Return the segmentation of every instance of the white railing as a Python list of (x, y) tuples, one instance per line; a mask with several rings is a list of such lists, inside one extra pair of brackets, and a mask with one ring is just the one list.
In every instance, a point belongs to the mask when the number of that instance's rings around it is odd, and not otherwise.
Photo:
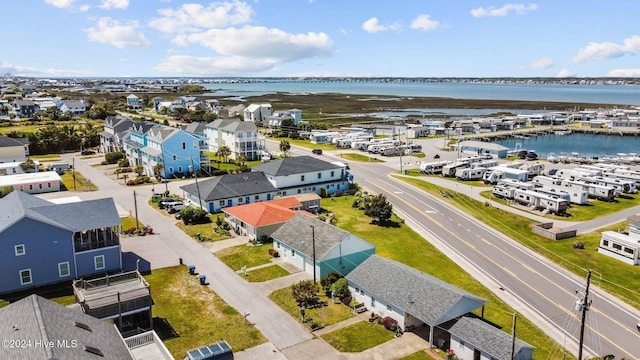
[(157, 351), (161, 354), (163, 359), (174, 360), (174, 358), (171, 354), (158, 336), (155, 331), (151, 330), (140, 334), (129, 337), (124, 340), (127, 346), (131, 350), (145, 346), (155, 346)]

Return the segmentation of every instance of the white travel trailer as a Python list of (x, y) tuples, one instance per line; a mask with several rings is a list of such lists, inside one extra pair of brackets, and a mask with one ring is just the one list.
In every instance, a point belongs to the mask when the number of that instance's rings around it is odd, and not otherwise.
[(503, 179), (499, 180), (498, 185), (501, 185), (514, 188), (516, 189), (525, 190), (533, 190), (535, 186), (531, 183), (524, 182), (512, 179)]
[(474, 168), (484, 168), (488, 169), (494, 167), (499, 166), (499, 162), (496, 160), (490, 159), (492, 160), (483, 160), (479, 162), (475, 162), (471, 164), (471, 167)]
[(442, 173), (443, 169), (443, 167), (453, 162), (446, 160), (440, 160), (442, 161), (432, 162), (424, 162), (419, 165), (419, 170), (421, 173), (428, 174), (438, 174)]
[(587, 191), (589, 197), (605, 201), (613, 201), (615, 196), (615, 189), (611, 187), (590, 183), (585, 182), (581, 180), (572, 180), (562, 179), (562, 186), (577, 190)]
[(467, 162), (463, 162), (458, 161), (451, 163), (444, 166), (442, 170), (442, 175), (446, 177), (454, 177), (458, 169), (471, 167), (469, 166), (471, 165)]
[(456, 170), (455, 175), (456, 179), (461, 180), (480, 180), (483, 178), (483, 174), (488, 171), (486, 168), (460, 168)]
[(501, 184), (497, 184), (493, 189), (492, 191), (493, 195), (499, 198), (508, 199), (513, 199), (515, 192), (518, 189)]
[(528, 181), (529, 176), (529, 172), (525, 170), (515, 168), (511, 168), (502, 166), (498, 166), (489, 169), (493, 171), (498, 171), (503, 173), (505, 179), (512, 179), (523, 182)]
[(542, 174), (545, 168), (544, 164), (539, 162), (534, 162), (536, 163), (527, 163), (521, 166), (520, 169), (528, 171), (529, 175), (529, 179), (534, 177)]
[(635, 194), (637, 191), (635, 184), (635, 182), (627, 180), (597, 176), (592, 177), (585, 177), (580, 179), (586, 182), (606, 186), (613, 187), (617, 193), (616, 196), (619, 196), (623, 193)]
[(504, 179), (504, 173), (500, 171), (494, 170), (489, 170), (483, 174), (483, 178), (482, 179), (485, 184), (496, 184), (502, 179)]
[(587, 176), (600, 176), (602, 172), (598, 170), (587, 169), (579, 167), (569, 169), (559, 169), (556, 173), (557, 176), (560, 176), (565, 178), (569, 178), (574, 177), (572, 178), (578, 179)]
[(537, 209), (547, 210), (555, 214), (562, 215), (566, 213), (566, 209), (569, 207), (569, 201), (557, 196), (549, 195), (529, 190), (516, 190), (514, 194), (514, 200), (526, 206), (531, 206)]

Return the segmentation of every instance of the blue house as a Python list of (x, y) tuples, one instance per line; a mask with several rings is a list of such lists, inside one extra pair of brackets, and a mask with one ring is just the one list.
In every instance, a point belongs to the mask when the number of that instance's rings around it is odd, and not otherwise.
[(101, 274), (120, 272), (122, 268), (122, 259), (119, 238), (121, 223), (113, 200), (109, 198), (62, 204), (55, 204), (20, 191), (15, 191), (0, 199), (0, 208), (2, 212), (0, 219), (0, 261), (3, 265), (3, 276), (0, 276), (0, 293), (8, 293), (48, 284)]
[[(210, 161), (203, 151), (206, 147), (202, 145), (203, 138), (195, 134), (189, 133), (181, 129), (155, 124), (151, 128), (142, 123), (132, 125), (128, 139), (123, 140), (123, 148), (132, 167), (139, 165), (143, 167), (145, 174), (149, 176), (159, 176), (165, 178), (180, 176), (201, 169), (201, 164)], [(157, 174), (154, 170), (158, 164), (162, 165), (160, 170)]]

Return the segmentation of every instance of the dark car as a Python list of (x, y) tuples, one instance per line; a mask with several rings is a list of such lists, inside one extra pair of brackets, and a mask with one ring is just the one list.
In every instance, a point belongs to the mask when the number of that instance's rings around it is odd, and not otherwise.
[(81, 151), (81, 155), (94, 155), (96, 152), (92, 150), (85, 149)]
[(320, 155), (322, 154), (322, 150), (320, 149), (313, 149), (312, 152), (313, 154)]

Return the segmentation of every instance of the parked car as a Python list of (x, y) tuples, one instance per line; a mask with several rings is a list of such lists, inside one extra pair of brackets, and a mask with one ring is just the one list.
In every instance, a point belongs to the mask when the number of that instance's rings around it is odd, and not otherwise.
[(170, 214), (174, 214), (187, 207), (189, 205), (187, 205), (182, 202), (178, 202), (180, 203), (174, 203), (170, 204), (167, 208), (167, 212)]
[(320, 155), (322, 154), (322, 150), (320, 149), (313, 149), (312, 152), (313, 154)]
[(171, 202), (177, 201), (177, 200), (173, 198), (169, 198), (165, 197), (166, 198), (160, 198), (157, 202), (159, 208), (161, 209), (165, 209), (166, 205)]
[(94, 155), (96, 152), (92, 150), (84, 149), (81, 151), (81, 155)]
[[(163, 203), (163, 208), (167, 210), (173, 206), (177, 204), (182, 204), (184, 203), (180, 200), (173, 199), (169, 201)], [(160, 208), (160, 205), (159, 206)]]

